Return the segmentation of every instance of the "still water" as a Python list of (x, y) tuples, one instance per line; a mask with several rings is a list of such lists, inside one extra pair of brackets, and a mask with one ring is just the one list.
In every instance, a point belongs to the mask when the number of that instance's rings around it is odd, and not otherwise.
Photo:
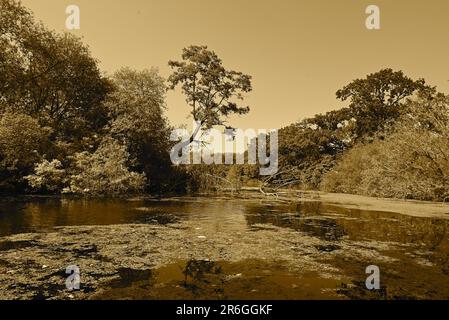
[[(181, 238), (167, 238), (173, 248), (182, 247), (184, 251), (192, 250), (191, 255), (182, 255), (173, 250), (171, 261), (155, 269), (137, 270), (124, 267), (118, 269), (116, 278), (98, 291), (93, 292), (90, 297), (98, 299), (284, 299), (449, 299), (449, 220), (426, 217), (414, 217), (397, 213), (349, 209), (344, 206), (314, 201), (288, 203), (268, 200), (227, 198), (185, 197), (162, 199), (91, 200), (29, 197), (1, 199), (0, 204), (0, 237), (24, 233), (47, 233), (64, 226), (157, 225), (180, 234)], [(369, 291), (366, 287), (366, 268), (369, 264), (380, 267), (380, 290)], [(214, 252), (206, 260), (201, 252)], [(0, 245), (0, 251), (14, 249)], [(200, 251), (196, 256), (194, 250)]]

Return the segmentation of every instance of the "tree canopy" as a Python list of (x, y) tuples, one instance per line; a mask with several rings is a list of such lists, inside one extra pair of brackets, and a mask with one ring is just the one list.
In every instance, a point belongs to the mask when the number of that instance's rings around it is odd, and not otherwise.
[(41, 24), (36, 22), (30, 12), (22, 6), (20, 2), (9, 0), (0, 0), (0, 98), (2, 111), (9, 111), (20, 112), (39, 117), (41, 124), (51, 126), (54, 130), (54, 135), (64, 139), (80, 138), (80, 130), (96, 130), (107, 122), (105, 111), (102, 107), (102, 102), (111, 88), (108, 79), (101, 74), (97, 65), (97, 61), (91, 57), (88, 47), (76, 37), (67, 33), (61, 34), (48, 30)]
[(200, 125), (208, 129), (216, 125), (225, 125), (227, 117), (232, 114), (247, 114), (250, 110), (248, 106), (242, 106), (238, 103), (244, 100), (245, 94), (252, 90), (251, 81), (251, 76), (235, 71), (225, 69), (221, 60), (214, 51), (208, 50), (207, 46), (190, 46), (183, 49), (182, 56), (182, 61), (169, 61), (169, 66), (174, 70), (168, 79), (170, 89), (175, 89), (179, 84), (183, 93), (186, 97), (186, 101), (192, 108), (191, 114), (194, 120), (200, 123)]
[(164, 115), (166, 86), (165, 81), (159, 74), (157, 69), (137, 71), (129, 68), (123, 68), (114, 73), (112, 80), (115, 89), (108, 97), (106, 104), (111, 120), (109, 127), (110, 135), (116, 139), (125, 143), (128, 147), (131, 159), (135, 160), (131, 166), (137, 171), (145, 173), (149, 179), (148, 183), (161, 189), (162, 184), (167, 184), (166, 177), (171, 172), (170, 165), (169, 152), (171, 145), (169, 139), (171, 128), (168, 121)]
[(428, 89), (423, 79), (414, 80), (404, 75), (402, 71), (394, 71), (391, 69), (383, 69), (378, 72), (370, 74), (364, 79), (356, 79), (341, 89), (337, 91), (336, 96), (343, 101), (350, 100), (349, 107), (351, 111), (351, 115), (356, 121), (356, 125), (355, 132), (358, 139), (362, 138), (366, 136), (371, 136), (385, 128), (398, 118), (402, 113), (403, 102), (418, 91)]

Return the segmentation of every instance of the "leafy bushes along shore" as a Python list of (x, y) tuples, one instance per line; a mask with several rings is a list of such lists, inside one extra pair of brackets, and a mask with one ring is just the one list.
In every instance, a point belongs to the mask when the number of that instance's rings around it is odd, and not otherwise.
[(74, 155), (72, 160), (72, 164), (68, 169), (64, 169), (60, 161), (55, 159), (50, 162), (48, 160), (44, 160), (35, 166), (34, 173), (25, 177), (29, 184), (33, 189), (44, 193), (61, 191), (64, 193), (83, 194), (96, 196), (104, 194), (114, 195), (132, 192), (143, 192), (146, 180), (145, 174), (140, 174), (129, 170), (127, 166), (127, 162), (130, 156), (125, 147), (113, 139), (105, 139), (94, 152), (81, 152)]
[(351, 193), (371, 196), (444, 201), (449, 200), (449, 97), (439, 94), (428, 97), (421, 97), (414, 101), (409, 101), (409, 110), (396, 125), (396, 130), (383, 140), (377, 140), (371, 143), (358, 145), (346, 153), (332, 170), (324, 176), (321, 186), (323, 190), (334, 192)]

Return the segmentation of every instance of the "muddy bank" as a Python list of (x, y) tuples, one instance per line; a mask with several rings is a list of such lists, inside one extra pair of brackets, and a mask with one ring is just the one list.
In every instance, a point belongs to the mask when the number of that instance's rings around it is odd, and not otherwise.
[(445, 219), (449, 219), (449, 203), (399, 199), (379, 198), (348, 194), (329, 193), (318, 191), (304, 191), (282, 190), (278, 195), (269, 197), (275, 201), (315, 201), (338, 205), (342, 207), (373, 211), (398, 213), (416, 217), (425, 217)]

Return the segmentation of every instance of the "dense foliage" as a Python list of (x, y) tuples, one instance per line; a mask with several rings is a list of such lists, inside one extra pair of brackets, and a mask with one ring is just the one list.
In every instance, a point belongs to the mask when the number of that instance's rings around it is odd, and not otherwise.
[(73, 35), (55, 33), (34, 20), (33, 15), (16, 0), (0, 0), (0, 192), (65, 192), (97, 195), (139, 192), (167, 184), (166, 177), (171, 171), (168, 157), (170, 128), (163, 114), (165, 106), (165, 83), (155, 69), (139, 71), (124, 68), (108, 78), (100, 72), (97, 61), (91, 57), (88, 47)]
[(318, 188), (324, 175), (333, 169), (339, 158), (349, 150), (358, 145), (384, 139), (397, 127), (400, 118), (407, 113), (408, 98), (412, 98), (420, 92), (427, 92), (431, 90), (422, 79), (414, 81), (406, 76), (401, 72), (395, 72), (390, 69), (385, 69), (369, 75), (364, 79), (355, 80), (337, 92), (337, 98), (344, 100), (350, 99), (350, 106), (310, 118), (282, 129), (280, 133), (280, 144), (279, 148), (281, 165), (284, 169), (291, 167), (296, 170), (290, 170), (290, 174), (296, 175), (299, 184), (308, 188)]
[(352, 193), (374, 196), (446, 201), (449, 197), (449, 96), (435, 93), (430, 96), (421, 96), (415, 100), (409, 102), (407, 111), (396, 124), (394, 131), (383, 140), (377, 140), (371, 143), (357, 145), (341, 158), (336, 167), (324, 177), (322, 184), (324, 190), (335, 192)]
[[(336, 92), (336, 98), (347, 103), (346, 107), (300, 121), (279, 130), (279, 172), (270, 177), (260, 177), (257, 165), (214, 165), (172, 166), (169, 153), (173, 143), (169, 139), (172, 129), (164, 114), (166, 90), (180, 88), (191, 110), (191, 116), (201, 125), (197, 128), (207, 129), (217, 126), (228, 127), (227, 118), (233, 114), (243, 115), (249, 113), (249, 107), (242, 105), (245, 95), (252, 90), (251, 77), (243, 73), (225, 69), (220, 58), (205, 46), (190, 46), (183, 49), (180, 61), (169, 61), (172, 75), (165, 81), (154, 68), (139, 71), (124, 67), (108, 77), (101, 73), (87, 46), (73, 35), (56, 33), (35, 21), (31, 13), (16, 0), (0, 0), (0, 192), (73, 193), (87, 195), (113, 195), (135, 192), (163, 193), (226, 190), (237, 191), (245, 186), (280, 188), (291, 187), (319, 189), (334, 192), (352, 193), (375, 196), (432, 200), (447, 200), (449, 196), (449, 97), (426, 85), (423, 79), (412, 80), (402, 72), (384, 69), (352, 81)], [(187, 143), (191, 144), (196, 138), (195, 132)]]

